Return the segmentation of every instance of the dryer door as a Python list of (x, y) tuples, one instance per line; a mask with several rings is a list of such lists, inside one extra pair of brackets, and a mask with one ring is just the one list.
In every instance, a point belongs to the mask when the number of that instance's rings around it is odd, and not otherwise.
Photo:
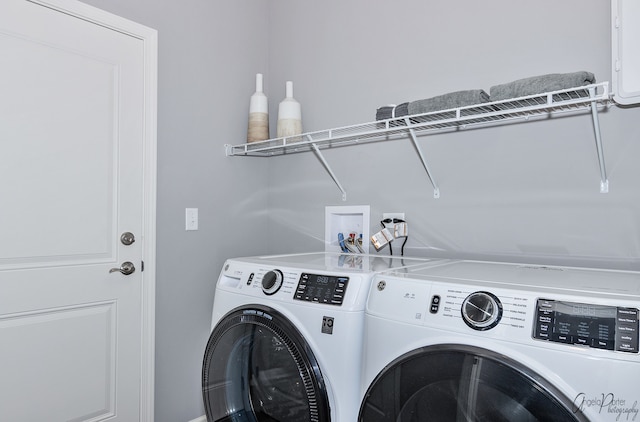
[(236, 422), (274, 422), (278, 421), (297, 422), (330, 422), (330, 411), (326, 388), (318, 363), (309, 346), (300, 333), (288, 319), (273, 309), (258, 304), (236, 309), (228, 314), (216, 325), (210, 337), (204, 358), (202, 378), (204, 403), (208, 421), (213, 422), (231, 421)]
[(369, 388), (361, 406), (359, 421), (368, 422), (380, 422), (384, 421), (405, 422), (450, 421), (461, 422), (571, 422), (587, 420), (560, 391), (537, 374), (507, 357), (488, 350), (462, 345), (438, 345), (418, 349), (395, 360), (378, 375)]

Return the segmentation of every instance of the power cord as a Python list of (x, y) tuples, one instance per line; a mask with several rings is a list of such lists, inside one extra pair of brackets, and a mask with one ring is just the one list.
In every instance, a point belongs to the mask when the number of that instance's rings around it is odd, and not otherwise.
[[(404, 248), (407, 242), (408, 238), (407, 228), (406, 221), (402, 219), (392, 218), (394, 219), (389, 218), (382, 220), (381, 219), (380, 223), (384, 230), (390, 228), (386, 225), (392, 224), (394, 238), (400, 237), (404, 237), (404, 240), (401, 246), (401, 256), (404, 256)], [(389, 243), (389, 247), (390, 255), (393, 256), (393, 251), (391, 243)]]
[(405, 238), (401, 247), (401, 256), (404, 256), (404, 249), (406, 242), (407, 244), (408, 236), (405, 236)]

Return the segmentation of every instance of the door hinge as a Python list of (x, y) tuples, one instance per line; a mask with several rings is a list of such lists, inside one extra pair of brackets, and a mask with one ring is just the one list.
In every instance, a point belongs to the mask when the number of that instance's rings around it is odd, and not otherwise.
[(145, 271), (144, 270), (144, 261), (141, 261), (141, 272)]

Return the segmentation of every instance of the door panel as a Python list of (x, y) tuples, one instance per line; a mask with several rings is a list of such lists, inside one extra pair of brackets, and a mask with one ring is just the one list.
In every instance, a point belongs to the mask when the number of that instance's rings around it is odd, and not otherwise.
[[(132, 421), (140, 419), (142, 310), (142, 241), (127, 245), (120, 243), (120, 234), (128, 230), (143, 240), (144, 64), (142, 40), (54, 9), (23, 0), (4, 0), (0, 17), (0, 138), (0, 217), (0, 339), (0, 372), (3, 385), (12, 385), (0, 395), (0, 420), (23, 421), (78, 421), (97, 420)], [(131, 276), (109, 271), (125, 261), (132, 261), (137, 269)]]
[[(0, 169), (0, 179), (9, 182), (0, 184), (0, 197), (12, 199), (4, 202), (0, 229), (13, 242), (1, 242), (0, 247), (0, 264), (7, 266), (38, 266), (73, 262), (82, 263), (108, 259), (115, 260), (115, 234), (114, 192), (117, 175), (118, 138), (113, 126), (117, 121), (114, 105), (117, 101), (117, 66), (58, 47), (5, 34), (0, 39), (0, 50), (9, 54), (0, 59), (3, 76), (1, 91), (16, 101), (2, 103), (0, 113), (2, 120), (3, 141), (0, 145), (0, 155), (8, 158)], [(29, 83), (15, 83), (23, 79)]]
[[(57, 309), (53, 308), (0, 317), (0, 328), (5, 346), (0, 349), (0, 361), (7, 362), (29, 361), (28, 367), (10, 365), (3, 372), (3, 384), (18, 387), (3, 390), (3, 420), (42, 420), (42, 409), (47, 409), (47, 420), (86, 420), (96, 416), (107, 417), (115, 414), (116, 331), (117, 306), (115, 301), (103, 303), (86, 304)], [(51, 387), (59, 384), (70, 390)], [(24, 401), (29, 397), (32, 405)]]

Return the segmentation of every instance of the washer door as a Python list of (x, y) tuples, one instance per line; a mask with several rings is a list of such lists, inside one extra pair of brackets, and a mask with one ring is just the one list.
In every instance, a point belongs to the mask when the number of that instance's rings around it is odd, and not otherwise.
[(480, 348), (461, 345), (438, 345), (418, 349), (397, 359), (385, 368), (375, 379), (365, 395), (359, 414), (359, 422), (380, 422), (384, 421), (407, 422), (446, 421), (459, 422), (571, 422), (587, 420), (560, 391), (545, 380), (522, 365), (500, 354)]
[(288, 319), (273, 309), (258, 304), (236, 309), (225, 316), (212, 331), (204, 357), (202, 378), (204, 403), (208, 422), (230, 421), (235, 422), (307, 422), (311, 421), (322, 422), (330, 421), (330, 411), (326, 388), (318, 363), (309, 346), (300, 333)]

